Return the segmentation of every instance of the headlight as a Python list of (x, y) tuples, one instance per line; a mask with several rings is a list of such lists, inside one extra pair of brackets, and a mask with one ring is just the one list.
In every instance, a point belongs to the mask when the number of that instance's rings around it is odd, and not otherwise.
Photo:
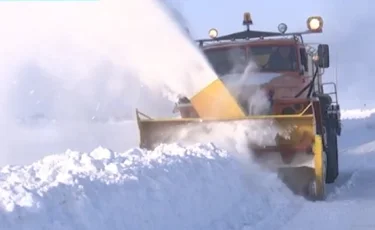
[(323, 21), (322, 17), (318, 16), (312, 16), (314, 17), (309, 17), (307, 20), (307, 26), (310, 31), (321, 31), (323, 27)]
[(209, 30), (209, 37), (213, 38), (212, 39), (217, 37), (218, 35), (218, 31), (215, 29), (213, 28)]

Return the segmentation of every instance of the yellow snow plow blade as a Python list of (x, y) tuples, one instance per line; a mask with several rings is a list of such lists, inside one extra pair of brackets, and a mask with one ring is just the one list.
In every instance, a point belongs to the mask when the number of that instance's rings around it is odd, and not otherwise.
[[(151, 150), (161, 144), (176, 143), (184, 145), (212, 142), (220, 147), (220, 142), (229, 138), (238, 138), (239, 131), (231, 132), (235, 129), (245, 131), (242, 135), (246, 141), (246, 145), (254, 160), (272, 170), (277, 170), (281, 178), (294, 193), (317, 199), (324, 199), (325, 169), (321, 137), (315, 133), (315, 119), (313, 113), (310, 114), (306, 111), (312, 111), (312, 102), (308, 107), (299, 114), (291, 115), (240, 116), (235, 118), (207, 118), (203, 119), (197, 118), (176, 118), (154, 119), (137, 110), (136, 114), (140, 135), (140, 147)], [(267, 144), (259, 143), (258, 140), (263, 131)], [(278, 131), (269, 133), (264, 131), (271, 128)]]

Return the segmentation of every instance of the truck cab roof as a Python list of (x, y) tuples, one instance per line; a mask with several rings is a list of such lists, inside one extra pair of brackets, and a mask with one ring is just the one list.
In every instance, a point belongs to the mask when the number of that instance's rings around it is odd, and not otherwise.
[(278, 38), (276, 39), (266, 39), (246, 40), (225, 41), (220, 41), (207, 44), (202, 46), (201, 48), (202, 50), (206, 50), (220, 48), (225, 48), (249, 46), (268, 45), (293, 45), (300, 44), (293, 38)]

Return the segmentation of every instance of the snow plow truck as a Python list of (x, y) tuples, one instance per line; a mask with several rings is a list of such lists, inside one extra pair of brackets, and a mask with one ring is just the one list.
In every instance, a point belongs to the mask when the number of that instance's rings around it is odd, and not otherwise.
[[(217, 75), (217, 79), (203, 87), (197, 94), (188, 96), (182, 95), (176, 103), (175, 111), (179, 113), (181, 117), (171, 118), (153, 118), (137, 110), (136, 114), (140, 135), (140, 148), (153, 149), (163, 143), (182, 142), (180, 133), (185, 130), (194, 128), (202, 132), (213, 132), (208, 126), (219, 124), (223, 125), (251, 121), (269, 121), (279, 129), (278, 133), (269, 137), (272, 143), (264, 144), (255, 143), (249, 140), (247, 146), (252, 157), (261, 164), (267, 156), (276, 156), (280, 160), (270, 166), (264, 163), (267, 167), (275, 169), (283, 182), (296, 194), (301, 195), (312, 200), (324, 200), (326, 196), (326, 184), (333, 183), (339, 174), (338, 157), (338, 144), (337, 140), (341, 133), (340, 109), (335, 82), (323, 83), (324, 70), (330, 66), (329, 48), (327, 44), (306, 43), (303, 39), (306, 35), (323, 33), (323, 19), (319, 16), (314, 16), (307, 18), (307, 31), (288, 33), (286, 23), (279, 24), (278, 32), (260, 31), (250, 29), (253, 23), (250, 13), (245, 13), (243, 17), (243, 25), (247, 28), (242, 31), (220, 36), (217, 29), (209, 29), (209, 38), (196, 40), (197, 45)], [(265, 99), (268, 103), (265, 109), (259, 110), (254, 109), (255, 103), (248, 102), (259, 90), (263, 92), (261, 99)], [(250, 63), (252, 63), (251, 71), (246, 73)], [(188, 136), (196, 135), (192, 132)]]

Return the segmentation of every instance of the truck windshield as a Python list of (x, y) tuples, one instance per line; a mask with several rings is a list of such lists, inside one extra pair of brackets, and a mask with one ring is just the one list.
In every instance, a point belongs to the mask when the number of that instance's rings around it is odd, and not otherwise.
[(243, 73), (247, 65), (251, 62), (255, 63), (260, 72), (271, 72), (292, 71), (296, 71), (298, 67), (297, 65), (296, 50), (295, 46), (267, 45), (262, 45), (258, 46), (236, 47), (204, 50), (204, 53), (212, 67), (219, 76), (230, 74)]
[(223, 76), (228, 74), (239, 73), (243, 73), (247, 63), (246, 52), (245, 47), (236, 47), (232, 48), (227, 48), (213, 49), (204, 51), (206, 57), (214, 70), (219, 76)]
[(248, 54), (249, 60), (254, 62), (259, 67), (260, 71), (272, 72), (289, 71), (296, 71), (297, 67), (296, 48), (293, 46), (288, 45), (288, 46), (263, 45), (261, 46), (252, 46), (248, 48)]

